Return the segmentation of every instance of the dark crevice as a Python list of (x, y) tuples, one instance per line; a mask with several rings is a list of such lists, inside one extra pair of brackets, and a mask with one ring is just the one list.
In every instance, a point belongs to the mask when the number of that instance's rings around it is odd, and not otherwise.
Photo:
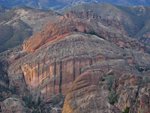
[(59, 92), (61, 95), (62, 91), (62, 61), (60, 61), (60, 75), (59, 88)]
[(38, 61), (38, 68), (37, 66), (38, 70), (37, 72), (38, 76), (38, 84), (40, 80), (39, 81), (40, 72), (39, 74), (40, 67), (40, 63)]
[(82, 71), (81, 62), (81, 58), (79, 61), (79, 73), (80, 75)]
[(142, 73), (145, 72), (149, 71), (150, 70), (150, 66), (147, 66), (143, 67), (145, 66), (140, 66), (136, 65), (135, 67), (138, 71)]
[(90, 60), (89, 66), (90, 64), (90, 66), (93, 65), (93, 61), (91, 57)]
[(2, 109), (0, 104), (0, 112), (2, 112)]
[(53, 92), (55, 95), (55, 91), (56, 79), (56, 61), (54, 64), (54, 81), (53, 88)]
[(75, 73), (76, 75), (75, 70), (75, 59), (73, 59), (73, 82), (75, 79)]

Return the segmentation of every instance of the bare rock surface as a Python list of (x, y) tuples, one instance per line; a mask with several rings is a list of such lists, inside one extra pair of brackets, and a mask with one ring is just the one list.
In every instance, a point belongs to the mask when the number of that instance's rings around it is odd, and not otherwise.
[(96, 65), (94, 65), (86, 69), (84, 73), (82, 74), (75, 80), (66, 97), (63, 109), (63, 113), (109, 113), (107, 112), (114, 113), (118, 113), (127, 112), (136, 113), (141, 112), (148, 113), (150, 109), (149, 108), (150, 104), (149, 103), (149, 98), (150, 94), (149, 89), (149, 82), (145, 82), (145, 78), (149, 79), (149, 76), (140, 75), (140, 73), (132, 68), (132, 67), (128, 66), (124, 60), (109, 60), (100, 63)]

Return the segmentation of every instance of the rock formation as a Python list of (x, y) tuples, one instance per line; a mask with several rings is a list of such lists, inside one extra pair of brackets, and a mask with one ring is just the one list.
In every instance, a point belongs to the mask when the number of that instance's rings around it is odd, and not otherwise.
[[(25, 41), (22, 47), (2, 53), (0, 58), (4, 59), (8, 64), (7, 69), (0, 67), (1, 76), (4, 84), (10, 89), (14, 89), (15, 93), (12, 90), (10, 95), (1, 102), (2, 110), (3, 112), (7, 111), (5, 102), (11, 101), (12, 104), (7, 107), (9, 111), (14, 105), (17, 110), (18, 108), (18, 103), (20, 103), (19, 109), (21, 112), (25, 112), (23, 102), (27, 107), (27, 112), (42, 112), (46, 113), (50, 112), (59, 113), (62, 111), (64, 113), (138, 113), (148, 113), (150, 108), (149, 99), (150, 95), (149, 88), (150, 56), (148, 52), (149, 48), (137, 40), (129, 37), (120, 20), (112, 21), (116, 13), (108, 16), (103, 20), (99, 14), (93, 9), (95, 13), (91, 12), (87, 14), (87, 12), (71, 11), (67, 12), (55, 20), (48, 23), (43, 30), (35, 34)], [(111, 7), (106, 12), (112, 9), (119, 12), (117, 8)], [(18, 95), (16, 103), (13, 95)], [(123, 14), (117, 13), (119, 16)]]
[(25, 104), (23, 103), (24, 102), (17, 98), (8, 98), (4, 101), (3, 101), (1, 105), (2, 113), (27, 113), (28, 111), (26, 107), (25, 109)]
[(87, 68), (83, 74), (82, 74), (75, 80), (66, 97), (63, 109), (63, 113), (109, 113), (107, 112), (114, 113), (139, 113), (143, 112), (144, 113), (148, 113), (150, 109), (148, 108), (150, 107), (149, 100), (150, 95), (149, 88), (149, 82), (146, 82), (145, 79), (150, 80), (149, 76), (145, 76), (140, 74), (137, 70), (135, 70), (131, 67), (123, 60), (110, 60), (102, 62)]

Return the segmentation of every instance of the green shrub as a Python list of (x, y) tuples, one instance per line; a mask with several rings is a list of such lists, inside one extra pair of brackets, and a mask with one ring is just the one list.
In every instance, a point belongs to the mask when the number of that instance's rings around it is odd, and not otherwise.
[(143, 83), (145, 84), (150, 83), (150, 78), (146, 76), (147, 77), (143, 77)]
[(115, 82), (115, 77), (112, 75), (109, 76), (104, 79), (107, 81), (108, 90), (111, 91), (111, 90), (113, 86), (114, 80)]
[(36, 102), (30, 94), (29, 96), (25, 96), (22, 98), (25, 103), (25, 105), (29, 108), (36, 108), (40, 106), (41, 102), (40, 96)]
[(129, 107), (125, 107), (127, 108), (121, 113), (129, 113), (130, 108)]
[(111, 90), (108, 96), (108, 100), (111, 105), (114, 105), (117, 101), (118, 103), (118, 96), (114, 90)]

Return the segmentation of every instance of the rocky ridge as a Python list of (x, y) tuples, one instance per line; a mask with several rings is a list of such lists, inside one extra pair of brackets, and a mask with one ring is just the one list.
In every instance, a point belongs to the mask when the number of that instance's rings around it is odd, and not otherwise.
[[(15, 88), (15, 93), (19, 96), (16, 103), (13, 99), (4, 100), (1, 104), (2, 108), (2, 112), (4, 112), (7, 105), (8, 100), (18, 106), (18, 103), (22, 103), (22, 109), (26, 112), (42, 112), (47, 113), (52, 112), (57, 113), (61, 112), (66, 113), (93, 113), (98, 112), (103, 113), (107, 112), (116, 113), (136, 113), (140, 112), (147, 113), (149, 112), (149, 100), (150, 92), (149, 88), (150, 56), (147, 51), (148, 47), (143, 45), (142, 43), (130, 37), (122, 26), (120, 21), (115, 22), (109, 21), (112, 23), (109, 24), (98, 16), (91, 14), (70, 11), (59, 17), (58, 20), (49, 22), (42, 31), (34, 35), (24, 42), (23, 47), (17, 50), (3, 54), (7, 56), (5, 60), (10, 62), (7, 70), (9, 81), (9, 88)], [(24, 108), (24, 102), (28, 107)], [(25, 111), (24, 109), (29, 110), (30, 111)]]

